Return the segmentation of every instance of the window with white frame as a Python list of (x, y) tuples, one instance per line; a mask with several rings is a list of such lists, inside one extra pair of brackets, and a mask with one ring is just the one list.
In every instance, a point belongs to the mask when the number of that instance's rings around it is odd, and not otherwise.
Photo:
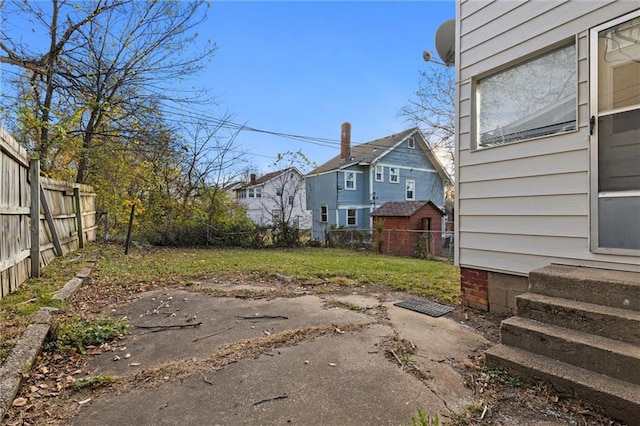
[(406, 200), (415, 200), (415, 181), (413, 180), (407, 180), (406, 183)]
[(375, 181), (380, 182), (384, 182), (384, 166), (378, 165), (376, 165), (375, 168)]
[(355, 190), (356, 188), (356, 174), (357, 173), (349, 171), (345, 172), (345, 189), (348, 190)]
[(475, 86), (475, 147), (479, 149), (576, 130), (577, 126), (577, 62), (575, 41), (572, 43), (511, 67), (492, 75), (477, 80)]
[(347, 209), (347, 226), (357, 226), (357, 209)]
[(261, 188), (256, 188), (255, 191), (255, 197), (257, 198), (261, 198), (262, 194), (262, 192)]
[(254, 190), (255, 189), (252, 188), (248, 189), (248, 198), (254, 198)]
[(280, 221), (282, 218), (282, 210), (278, 209), (273, 209), (272, 212), (272, 216), (274, 221)]
[(398, 183), (399, 181), (399, 168), (395, 167), (389, 167), (389, 182), (394, 183)]
[(408, 148), (413, 149), (415, 148), (415, 142), (414, 138), (410, 138), (407, 140), (407, 144)]
[(288, 205), (291, 206), (294, 204), (294, 196), (292, 195), (291, 194), (288, 198)]
[(326, 205), (321, 205), (320, 208), (320, 222), (325, 223), (329, 222), (328, 221), (328, 206)]
[(276, 196), (282, 196), (283, 194), (283, 188), (281, 187), (276, 187)]

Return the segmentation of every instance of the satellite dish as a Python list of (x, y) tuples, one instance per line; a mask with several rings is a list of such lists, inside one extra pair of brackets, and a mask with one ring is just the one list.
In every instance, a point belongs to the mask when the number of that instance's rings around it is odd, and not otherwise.
[(450, 19), (441, 24), (436, 32), (435, 41), (436, 51), (443, 62), (448, 66), (453, 66), (455, 58), (455, 19)]

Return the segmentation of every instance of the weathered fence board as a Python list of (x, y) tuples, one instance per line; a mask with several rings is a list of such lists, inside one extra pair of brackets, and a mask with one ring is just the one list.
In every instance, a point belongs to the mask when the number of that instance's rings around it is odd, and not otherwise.
[[(78, 229), (83, 229), (83, 241), (94, 241), (96, 236), (95, 195), (91, 186), (58, 181), (41, 177), (37, 179), (29, 177), (30, 160), (26, 151), (7, 132), (0, 128), (0, 298), (15, 290), (31, 276), (37, 276), (39, 267), (44, 266), (51, 262), (59, 252), (54, 243), (52, 225), (58, 237), (59, 248), (63, 254), (77, 250), (79, 245)], [(50, 216), (51, 224), (47, 221), (41, 198), (46, 200)], [(34, 213), (38, 226), (32, 226), (31, 212), (34, 205), (38, 209)], [(40, 186), (31, 188), (35, 180), (39, 180)], [(36, 258), (32, 259), (32, 248)], [(82, 223), (78, 225), (78, 216)], [(80, 206), (79, 213), (76, 206)]]

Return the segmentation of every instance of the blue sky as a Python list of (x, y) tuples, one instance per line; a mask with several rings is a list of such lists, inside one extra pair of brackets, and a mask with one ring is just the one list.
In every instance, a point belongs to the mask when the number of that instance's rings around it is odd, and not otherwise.
[[(214, 0), (208, 11), (208, 19), (197, 29), (201, 42), (209, 40), (217, 45), (217, 51), (203, 73), (197, 78), (182, 82), (185, 88), (204, 87), (218, 102), (209, 108), (194, 105), (191, 109), (202, 108), (200, 115), (217, 118), (225, 111), (234, 113), (233, 122), (263, 130), (335, 140), (321, 145), (243, 130), (237, 138), (235, 148), (247, 152), (248, 165), (262, 172), (272, 171), (277, 153), (302, 151), (311, 161), (321, 164), (339, 153), (340, 125), (347, 120), (352, 124), (352, 144), (365, 142), (404, 130), (411, 125), (397, 114), (418, 89), (419, 72), (429, 67), (422, 59), (423, 50), (435, 51), (434, 37), (439, 24), (455, 16), (455, 1), (226, 1)], [(30, 31), (32, 25), (14, 18), (6, 21), (16, 36), (41, 47), (46, 45), (46, 34)], [(45, 10), (50, 3), (41, 3)]]
[[(424, 49), (434, 51), (434, 34), (441, 23), (456, 16), (454, 1), (396, 1), (274, 2), (214, 1), (211, 6), (208, 21), (200, 31), (201, 36), (216, 43), (217, 51), (201, 81), (217, 98), (220, 109), (228, 109), (235, 114), (234, 121), (258, 129), (339, 140), (341, 123), (348, 120), (352, 125), (352, 143), (364, 142), (398, 132), (411, 126), (396, 114), (418, 88), (419, 70), (427, 68), (421, 56)], [(236, 140), (237, 147), (251, 153), (250, 162), (260, 170), (269, 171), (277, 153), (302, 150), (309, 159), (320, 164), (339, 153), (338, 145), (321, 146), (253, 132), (242, 132)]]

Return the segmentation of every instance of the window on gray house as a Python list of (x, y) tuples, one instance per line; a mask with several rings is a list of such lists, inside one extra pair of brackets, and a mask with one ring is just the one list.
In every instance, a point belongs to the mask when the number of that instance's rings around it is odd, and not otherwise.
[(321, 206), (320, 207), (320, 222), (324, 223), (328, 222), (328, 207), (327, 205), (323, 205)]
[(375, 168), (375, 181), (380, 182), (384, 182), (384, 166), (378, 165), (376, 165)]
[(351, 172), (347, 171), (346, 173), (345, 171), (345, 189), (350, 190), (355, 190), (356, 188), (356, 176), (355, 172)]
[(415, 181), (413, 180), (407, 180), (406, 183), (406, 199), (409, 200), (415, 200)]
[(357, 226), (357, 210), (355, 209), (347, 209), (347, 226)]
[(389, 181), (392, 183), (398, 183), (399, 181), (399, 169), (396, 167), (389, 167)]

